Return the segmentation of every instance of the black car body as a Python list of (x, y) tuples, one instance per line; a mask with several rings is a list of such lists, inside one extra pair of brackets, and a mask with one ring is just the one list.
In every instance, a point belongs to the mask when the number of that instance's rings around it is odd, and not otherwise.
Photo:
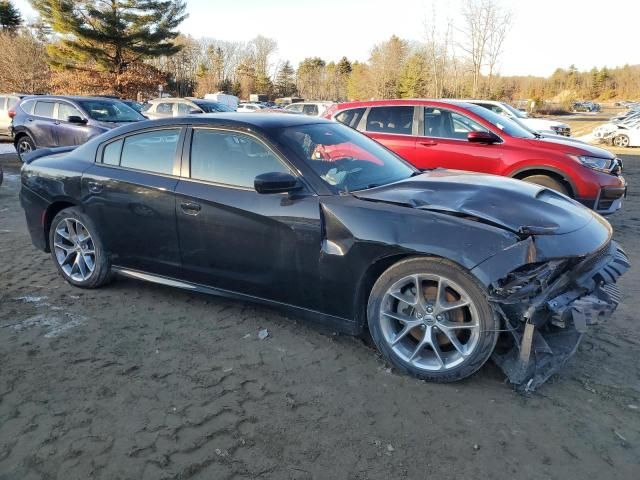
[[(304, 116), (269, 114), (220, 114), (146, 122), (119, 128), (76, 148), (32, 152), (22, 169), (21, 201), (34, 245), (52, 255), (77, 281), (62, 275), (77, 286), (96, 286), (107, 278), (107, 271), (198, 291), (215, 293), (282, 306), (351, 334), (361, 334), (368, 324), (378, 348), (401, 370), (435, 381), (454, 380), (475, 372), (492, 352), (513, 383), (531, 388), (541, 383), (571, 356), (588, 325), (609, 316), (619, 302), (615, 281), (629, 266), (625, 255), (613, 240), (608, 221), (565, 196), (540, 186), (495, 176), (443, 170), (421, 173), (380, 145), (345, 126)], [(69, 264), (85, 250), (91, 252), (83, 270), (105, 264), (104, 278), (84, 280), (86, 272)], [(486, 350), (480, 357), (449, 335), (457, 325), (470, 331), (464, 334)], [(433, 354), (404, 355), (405, 350), (427, 344), (427, 331), (432, 333)], [(477, 362), (462, 374), (451, 361), (458, 352), (460, 365), (466, 365), (465, 352)], [(400, 284), (387, 288), (386, 280), (416, 278), (417, 288)], [(376, 183), (372, 176), (380, 169), (389, 174), (391, 181)], [(77, 238), (100, 237), (87, 247)], [(467, 327), (465, 322), (482, 317), (484, 323)], [(499, 330), (504, 332), (500, 348), (494, 352)], [(442, 313), (440, 321), (432, 316), (434, 306)], [(401, 324), (390, 323), (395, 314)]]
[(144, 120), (145, 117), (119, 100), (102, 97), (42, 96), (24, 97), (19, 104), (15, 106), (11, 130), (15, 145), (19, 155), (41, 148), (45, 148), (81, 145), (93, 137), (124, 124)]

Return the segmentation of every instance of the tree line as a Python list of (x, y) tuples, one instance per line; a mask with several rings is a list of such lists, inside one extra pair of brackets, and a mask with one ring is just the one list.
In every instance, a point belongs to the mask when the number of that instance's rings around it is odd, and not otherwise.
[(459, 98), (480, 97), (512, 101), (519, 99), (549, 100), (566, 105), (577, 99), (640, 99), (640, 66), (597, 68), (582, 73), (573, 66), (557, 70), (548, 78), (537, 77), (501, 76), (499, 70), (505, 38), (510, 34), (512, 15), (498, 0), (465, 0), (459, 23), (443, 18), (434, 7), (426, 17), (423, 42), (410, 41), (395, 35), (373, 46), (367, 61), (353, 61), (345, 57), (329, 60), (318, 57), (305, 58), (296, 67), (288, 61), (276, 61), (278, 46), (275, 40), (259, 35), (247, 42), (232, 42), (208, 38), (196, 39), (178, 32), (186, 15), (185, 0), (30, 0), (40, 19), (28, 25), (11, 2), (3, 0), (0, 4), (0, 90), (7, 92), (77, 94), (112, 94), (130, 98), (156, 96), (159, 89), (176, 96), (197, 96), (222, 91), (246, 98), (252, 93), (266, 94), (272, 98), (298, 96), (309, 99), (338, 101), (377, 98)]

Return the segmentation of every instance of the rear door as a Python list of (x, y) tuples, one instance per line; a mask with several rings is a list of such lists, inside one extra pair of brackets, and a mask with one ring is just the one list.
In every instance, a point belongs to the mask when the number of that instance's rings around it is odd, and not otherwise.
[(402, 105), (400, 106), (372, 106), (366, 114), (363, 131), (367, 136), (371, 137), (399, 155), (411, 163), (414, 163), (416, 159), (416, 144), (417, 124), (414, 119), (415, 113), (415, 106)]
[(86, 115), (80, 112), (75, 106), (68, 102), (58, 102), (56, 115), (57, 120), (54, 124), (54, 128), (59, 146), (72, 146), (84, 144), (89, 139), (91, 132), (91, 128), (86, 124), (72, 123), (68, 121), (69, 117), (75, 116), (86, 119)]
[(173, 277), (180, 277), (181, 270), (176, 223), (174, 190), (178, 182), (179, 156), (184, 138), (184, 128), (174, 126), (149, 130), (114, 139), (99, 148), (97, 162), (84, 173), (82, 180), (83, 203), (88, 214), (100, 229), (100, 234), (106, 249), (110, 254), (113, 265)]
[(34, 107), (33, 115), (28, 117), (25, 124), (29, 131), (38, 148), (47, 147), (53, 147), (57, 146), (57, 135), (55, 122), (57, 122), (56, 113), (57, 106), (55, 101), (45, 100), (37, 100)]
[(501, 168), (502, 149), (501, 144), (494, 144), (488, 145), (468, 142), (467, 137), (468, 133), (474, 131), (490, 131), (473, 119), (454, 110), (438, 107), (430, 107), (425, 105), (420, 116), (422, 120), (419, 129), (421, 133), (416, 142), (416, 157), (415, 166), (422, 169), (436, 168), (441, 167), (446, 168), (499, 174)]
[(257, 194), (253, 185), (256, 175), (270, 172), (292, 172), (285, 162), (265, 143), (256, 137), (239, 131), (194, 127), (183, 167), (183, 176), (176, 189), (178, 227), (184, 269), (190, 280), (214, 287), (298, 305), (312, 305), (318, 291), (311, 285), (317, 274), (321, 240), (318, 197), (307, 191), (291, 196), (287, 194)]

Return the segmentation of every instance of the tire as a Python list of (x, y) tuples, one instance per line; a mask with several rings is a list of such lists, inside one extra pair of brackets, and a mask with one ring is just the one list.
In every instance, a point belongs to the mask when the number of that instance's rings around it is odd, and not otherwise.
[(625, 148), (630, 146), (629, 145), (630, 141), (628, 136), (623, 134), (622, 134), (615, 136), (612, 141), (613, 145), (617, 147)]
[[(428, 258), (411, 258), (399, 262), (387, 269), (374, 284), (368, 301), (367, 316), (370, 334), (376, 346), (385, 358), (400, 371), (423, 380), (437, 382), (453, 382), (469, 377), (484, 365), (494, 350), (497, 341), (500, 320), (488, 303), (486, 289), (465, 269), (444, 259)], [(411, 289), (420, 284), (422, 292), (421, 301)], [(436, 292), (444, 292), (443, 302), (437, 302)], [(444, 311), (442, 307), (451, 307), (457, 303), (461, 306)], [(402, 285), (408, 281), (406, 290)], [(453, 293), (461, 293), (458, 298)]]
[(96, 228), (92, 221), (76, 207), (72, 207), (60, 211), (52, 221), (49, 233), (49, 244), (53, 260), (61, 276), (69, 283), (77, 287), (90, 289), (99, 287), (109, 282), (111, 278), (110, 263)]
[(527, 182), (547, 187), (558, 192), (568, 196), (571, 196), (569, 191), (567, 187), (560, 181), (550, 176), (546, 175), (532, 175), (525, 177), (521, 178), (521, 180)]
[(20, 159), (22, 160), (22, 155), (30, 152), (36, 150), (36, 145), (32, 138), (27, 134), (23, 134), (17, 138), (15, 143), (16, 151)]

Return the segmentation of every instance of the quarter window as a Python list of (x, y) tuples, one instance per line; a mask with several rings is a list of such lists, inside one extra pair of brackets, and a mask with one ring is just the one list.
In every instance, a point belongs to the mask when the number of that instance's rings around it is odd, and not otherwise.
[(34, 114), (33, 113), (34, 108), (35, 104), (35, 100), (27, 100), (27, 101), (20, 103), (20, 108), (25, 112), (30, 115)]
[(413, 119), (414, 107), (410, 106), (394, 106), (392, 107), (373, 107), (368, 114), (366, 130), (369, 132), (375, 132), (410, 135), (412, 134)]
[(34, 111), (34, 115), (42, 117), (51, 118), (55, 117), (53, 115), (55, 103), (51, 102), (37, 101), (35, 107)]
[[(179, 136), (180, 136), (180, 129), (168, 129), (166, 130), (152, 131), (126, 137), (123, 144), (120, 162), (120, 166), (140, 170), (164, 174), (172, 174), (175, 160)], [(109, 154), (110, 161), (116, 154), (111, 151)]]
[(339, 114), (335, 116), (335, 120), (352, 128), (357, 128), (358, 125), (366, 109), (364, 108), (357, 108), (340, 112)]
[(120, 158), (122, 150), (123, 142), (122, 138), (119, 140), (111, 143), (106, 146), (103, 151), (103, 163), (116, 166), (120, 164)]
[(253, 188), (255, 177), (261, 174), (271, 172), (289, 173), (289, 171), (267, 147), (258, 141), (245, 135), (234, 133), (200, 129), (196, 129), (193, 133), (191, 148), (191, 178), (223, 184), (248, 188)]

